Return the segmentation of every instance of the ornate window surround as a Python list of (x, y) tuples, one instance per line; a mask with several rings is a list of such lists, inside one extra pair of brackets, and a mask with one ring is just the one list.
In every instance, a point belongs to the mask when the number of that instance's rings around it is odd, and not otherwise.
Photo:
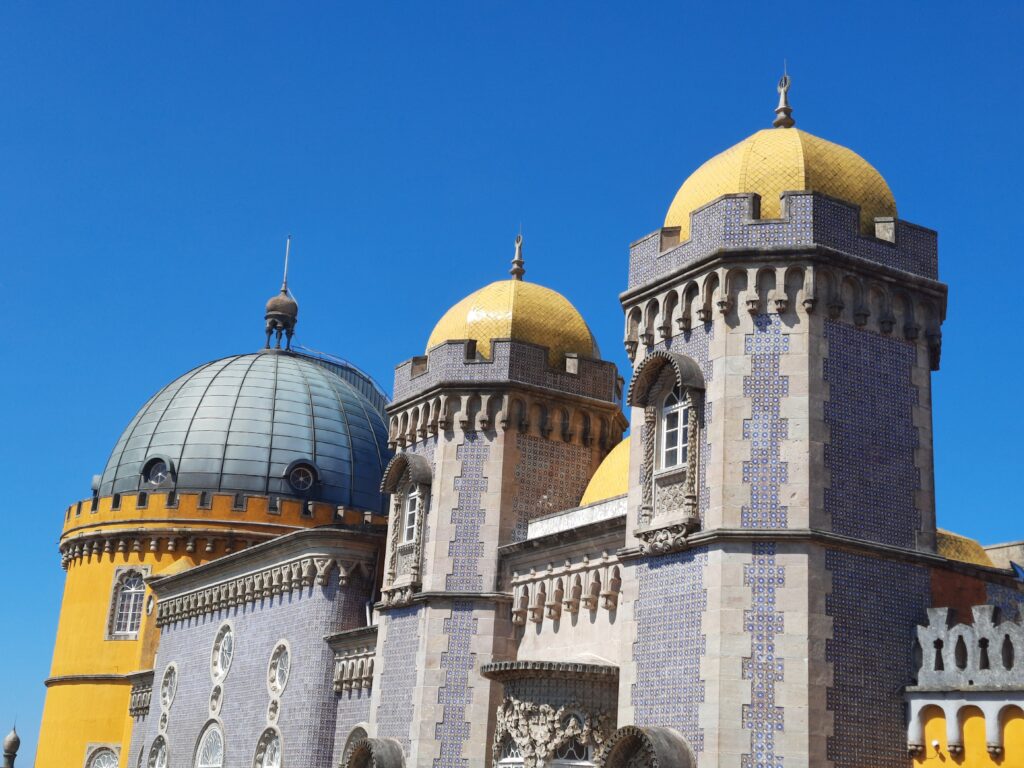
[(147, 588), (144, 586), (138, 602), (138, 626), (134, 631), (117, 632), (116, 628), (124, 581), (133, 573), (139, 574), (144, 581), (150, 574), (150, 565), (128, 565), (116, 567), (111, 587), (108, 618), (105, 636), (105, 640), (116, 641), (132, 641), (137, 640), (141, 629)]
[[(225, 765), (226, 748), (227, 744), (223, 724), (219, 719), (211, 719), (205, 723), (196, 742), (193, 760), (193, 764), (194, 768), (221, 768)], [(211, 764), (200, 763), (201, 756), (201, 752), (208, 736), (215, 731), (218, 733), (220, 740), (220, 766), (214, 766)]]
[[(390, 593), (390, 603), (395, 604), (407, 601), (412, 595), (413, 588), (420, 584), (422, 564), (425, 521), (429, 512), (432, 478), (432, 469), (426, 458), (417, 454), (400, 453), (392, 459), (385, 471), (381, 487), (382, 492), (392, 495), (392, 507), (389, 533), (387, 569), (384, 592)], [(399, 573), (400, 558), (410, 563), (407, 572)], [(416, 507), (410, 513), (409, 504), (414, 500)]]
[(119, 765), (121, 745), (112, 743), (90, 743), (86, 745), (85, 757), (83, 763), (84, 768), (105, 768), (105, 765), (99, 762), (100, 758), (107, 756), (113, 756), (114, 760), (113, 766)]
[[(689, 532), (700, 526), (696, 487), (699, 473), (699, 437), (703, 424), (705, 385), (702, 373), (697, 363), (688, 357), (663, 350), (654, 350), (636, 367), (627, 395), (627, 404), (644, 410), (644, 422), (642, 430), (642, 460), (640, 469), (641, 501), (635, 534), (641, 539), (641, 548), (645, 553), (660, 554), (681, 548)], [(683, 401), (686, 417), (686, 462), (678, 466), (662, 467), (665, 402), (677, 388)], [(668, 506), (659, 497), (674, 499)]]

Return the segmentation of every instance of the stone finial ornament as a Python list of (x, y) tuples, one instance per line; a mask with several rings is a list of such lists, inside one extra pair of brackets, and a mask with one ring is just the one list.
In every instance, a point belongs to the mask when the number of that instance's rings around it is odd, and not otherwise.
[(286, 242), (286, 249), (283, 282), (279, 294), (271, 298), (267, 303), (265, 309), (266, 331), (266, 348), (270, 348), (271, 336), (276, 334), (276, 348), (281, 349), (282, 334), (286, 337), (286, 349), (290, 350), (290, 346), (297, 320), (298, 310), (297, 303), (288, 290), (287, 281), (291, 236), (289, 235)]
[(522, 255), (522, 247), (523, 237), (521, 233), (516, 236), (515, 243), (515, 251), (510, 272), (514, 280), (522, 280), (525, 273), (524, 261)]
[(3, 741), (4, 761), (3, 768), (14, 768), (15, 761), (21, 741), (16, 731), (16, 728), (12, 727), (12, 729)]
[(784, 73), (779, 82), (777, 88), (780, 97), (778, 106), (775, 108), (776, 117), (773, 122), (773, 126), (777, 128), (788, 128), (795, 125), (795, 120), (791, 117), (792, 109), (788, 101), (788, 94), (791, 84), (791, 80), (784, 66)]

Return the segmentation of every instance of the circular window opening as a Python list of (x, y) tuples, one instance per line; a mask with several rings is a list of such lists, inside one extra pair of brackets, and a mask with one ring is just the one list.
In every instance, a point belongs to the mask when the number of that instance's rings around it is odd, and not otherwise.
[(282, 642), (278, 644), (272, 654), (268, 670), (268, 684), (271, 693), (277, 695), (282, 693), (287, 683), (290, 667), (290, 653), (287, 644)]
[(87, 763), (87, 768), (118, 768), (118, 757), (111, 749), (103, 748), (94, 752)]
[(219, 726), (214, 723), (208, 726), (201, 739), (197, 749), (195, 768), (222, 768), (224, 761), (224, 738)]
[(171, 471), (167, 462), (162, 459), (154, 459), (147, 466), (144, 473), (145, 480), (151, 485), (158, 486), (171, 478)]
[(223, 680), (230, 668), (233, 657), (233, 634), (230, 625), (223, 625), (219, 631), (215, 640), (212, 654), (211, 671), (215, 681)]
[(314, 469), (310, 466), (305, 464), (299, 464), (290, 470), (287, 478), (289, 483), (293, 489), (299, 492), (305, 492), (310, 490), (316, 482), (316, 477)]
[(269, 729), (263, 733), (258, 743), (255, 764), (256, 768), (281, 768), (282, 762), (282, 748), (280, 735), (275, 730)]

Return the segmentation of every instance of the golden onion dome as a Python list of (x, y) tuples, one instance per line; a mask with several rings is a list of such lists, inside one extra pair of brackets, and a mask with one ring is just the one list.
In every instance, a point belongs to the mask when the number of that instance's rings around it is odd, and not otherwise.
[(996, 567), (988, 554), (978, 541), (946, 530), (937, 529), (936, 536), (936, 548), (938, 554), (948, 559), (990, 567)]
[(774, 128), (763, 129), (705, 162), (680, 187), (667, 212), (664, 227), (680, 227), (680, 241), (690, 238), (690, 213), (724, 195), (738, 193), (756, 193), (760, 195), (760, 219), (780, 218), (780, 195), (786, 191), (815, 191), (860, 206), (860, 221), (862, 233), (873, 234), (875, 217), (892, 217), (896, 215), (896, 203), (887, 182), (875, 168), (852, 150), (792, 127), (793, 123), (787, 98), (789, 78), (785, 75), (779, 85), (780, 101)]
[(521, 236), (517, 238), (516, 255), (512, 271), (513, 279), (494, 282), (474, 292), (451, 307), (436, 324), (427, 342), (427, 350), (452, 340), (474, 340), (478, 353), (488, 359), (491, 354), (491, 340), (508, 338), (544, 346), (549, 349), (549, 363), (554, 367), (561, 367), (565, 354), (574, 353), (584, 357), (597, 357), (599, 353), (590, 329), (578, 311), (564, 296), (554, 290), (522, 280)]
[(585, 506), (626, 494), (628, 489), (629, 450), (630, 438), (626, 437), (605, 457), (592, 477), (586, 489), (580, 502), (580, 506)]

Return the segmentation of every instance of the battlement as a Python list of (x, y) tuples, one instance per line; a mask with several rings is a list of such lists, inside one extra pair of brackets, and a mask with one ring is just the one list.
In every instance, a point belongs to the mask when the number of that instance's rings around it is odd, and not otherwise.
[(778, 219), (759, 219), (760, 196), (754, 193), (725, 195), (691, 213), (691, 238), (679, 243), (679, 227), (662, 228), (630, 245), (629, 290), (648, 284), (681, 268), (724, 251), (758, 249), (801, 249), (824, 248), (933, 280), (938, 279), (937, 235), (935, 231), (893, 218), (875, 219), (875, 237), (865, 236), (860, 231), (858, 206), (814, 192), (785, 192), (781, 200), (782, 217)]
[(990, 604), (972, 607), (973, 624), (953, 623), (955, 612), (948, 608), (932, 608), (928, 610), (928, 626), (918, 626), (915, 662), (918, 669), (916, 690), (970, 691), (975, 690), (1024, 690), (1024, 625), (1020, 616), (1013, 620), (1003, 620), (998, 607)]
[(492, 339), (490, 360), (478, 357), (475, 342), (468, 340), (448, 341), (433, 348), (425, 355), (412, 358), (395, 367), (394, 396), (392, 408), (441, 384), (490, 385), (512, 382), (554, 390), (563, 393), (615, 403), (621, 402), (622, 382), (614, 363), (573, 355), (565, 355), (563, 370), (549, 366), (547, 347), (509, 339)]

